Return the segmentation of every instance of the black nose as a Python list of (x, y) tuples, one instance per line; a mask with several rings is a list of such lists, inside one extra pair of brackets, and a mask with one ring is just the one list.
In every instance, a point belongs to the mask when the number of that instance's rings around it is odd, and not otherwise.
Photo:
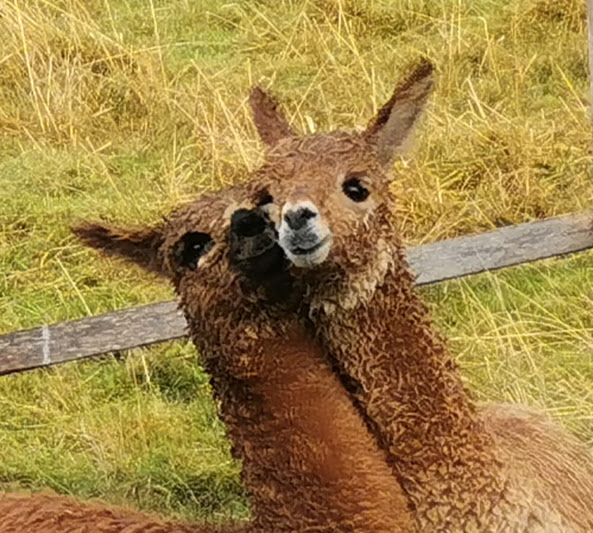
[(236, 235), (242, 237), (252, 237), (263, 233), (266, 228), (266, 221), (262, 215), (251, 210), (242, 208), (233, 213), (231, 220), (231, 231)]
[(302, 229), (306, 225), (309, 220), (317, 217), (317, 213), (308, 208), (307, 207), (289, 211), (284, 215), (284, 219), (287, 224), (289, 228), (296, 231)]

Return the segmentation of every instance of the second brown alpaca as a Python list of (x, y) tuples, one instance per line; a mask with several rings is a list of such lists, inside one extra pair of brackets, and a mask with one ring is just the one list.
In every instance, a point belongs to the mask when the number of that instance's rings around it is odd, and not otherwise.
[(477, 406), (445, 344), (433, 328), (427, 307), (417, 295), (393, 214), (396, 208), (389, 187), (394, 156), (403, 146), (424, 107), (433, 86), (431, 64), (423, 63), (400, 85), (365, 130), (353, 133), (338, 131), (301, 137), (295, 134), (278, 111), (275, 103), (261, 90), (254, 91), (251, 99), (260, 136), (269, 147), (265, 161), (254, 177), (266, 191), (268, 202), (281, 212), (278, 221), (279, 240), (295, 267), (293, 275), (305, 285), (305, 299), (317, 336), (334, 362), (379, 442), (410, 501), (420, 532), (590, 533), (593, 529), (593, 459), (583, 445), (556, 425), (528, 409), (506, 406)]
[(273, 226), (260, 212), (239, 210), (231, 217), (230, 200), (220, 195), (204, 198), (175, 212), (164, 224), (147, 229), (119, 230), (95, 224), (83, 225), (74, 231), (89, 245), (170, 277), (177, 291), (188, 322), (191, 336), (199, 350), (221, 408), (221, 416), (227, 427), (234, 455), (243, 462), (242, 476), (253, 508), (253, 519), (248, 530), (256, 532), (329, 532), (410, 533), (415, 531), (400, 487), (348, 395), (288, 302), (269, 301), (269, 294), (290, 293), (289, 280), (283, 275), (284, 257), (276, 243)]

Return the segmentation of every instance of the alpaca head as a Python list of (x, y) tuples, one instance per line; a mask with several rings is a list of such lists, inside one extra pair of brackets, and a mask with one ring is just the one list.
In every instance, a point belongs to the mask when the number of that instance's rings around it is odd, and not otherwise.
[(229, 373), (241, 373), (249, 361), (238, 361), (239, 346), (245, 341), (244, 331), (269, 319), (273, 306), (261, 306), (269, 293), (278, 296), (282, 289), (288, 288), (283, 282), (286, 263), (285, 256), (277, 243), (275, 226), (259, 208), (249, 209), (241, 208), (231, 194), (206, 195), (197, 201), (177, 210), (162, 223), (148, 228), (125, 229), (110, 227), (97, 223), (85, 223), (73, 228), (74, 233), (86, 244), (107, 254), (125, 259), (151, 271), (171, 279), (180, 297), (181, 306), (187, 317), (192, 337), (205, 359), (221, 359), (221, 363)]
[(294, 134), (278, 110), (275, 102), (259, 89), (253, 91), (251, 101), (256, 125), (262, 139), (268, 146), (265, 163), (257, 173), (256, 181), (266, 186), (261, 203), (269, 202), (277, 207), (276, 220), (280, 244), (293, 264), (298, 267), (317, 270), (318, 265), (324, 265), (322, 270), (363, 269), (376, 259), (372, 252), (379, 253), (384, 235), (392, 239), (390, 217), (392, 210), (389, 188), (393, 158), (402, 150), (425, 106), (433, 86), (432, 65), (423, 61), (399, 86), (363, 132), (336, 132), (299, 137)]
[(281, 249), (277, 246), (275, 229), (267, 214), (259, 208), (249, 209), (240, 205), (253, 206), (249, 187), (239, 186), (219, 194), (208, 194), (191, 203), (176, 210), (161, 223), (147, 228), (122, 228), (86, 222), (74, 227), (73, 232), (86, 244), (106, 254), (124, 259), (154, 273), (170, 278), (178, 291), (189, 285), (216, 287), (219, 283), (208, 284), (224, 274), (224, 278), (236, 278), (241, 276), (267, 279), (275, 272), (279, 272), (284, 258)]

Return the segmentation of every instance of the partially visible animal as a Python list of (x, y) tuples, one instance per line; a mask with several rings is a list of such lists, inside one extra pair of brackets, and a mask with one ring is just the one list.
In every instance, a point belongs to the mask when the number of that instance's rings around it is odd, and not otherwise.
[(26, 494), (0, 494), (0, 533), (242, 533), (247, 531), (242, 525), (219, 527), (168, 521), (150, 515), (126, 508), (79, 501), (69, 497), (50, 493)]
[(106, 253), (123, 258), (171, 278), (188, 321), (190, 334), (200, 353), (219, 404), (221, 416), (226, 425), (234, 456), (243, 462), (242, 478), (254, 510), (249, 532), (319, 532), (412, 533), (415, 529), (403, 494), (387, 463), (384, 450), (380, 450), (323, 354), (308, 333), (297, 311), (300, 301), (286, 273), (286, 258), (276, 240), (275, 227), (264, 210), (240, 208), (241, 200), (255, 206), (266, 202), (257, 186), (243, 186), (223, 194), (208, 196), (175, 211), (165, 222), (149, 228), (120, 229), (92, 223), (82, 224), (73, 230), (83, 242)]
[[(409, 138), (433, 88), (433, 66), (423, 61), (399, 86), (363, 132), (336, 131), (300, 137), (287, 122), (274, 99), (258, 88), (251, 99), (256, 124), (267, 149), (264, 163), (254, 176), (268, 202), (262, 208), (276, 214), (279, 242), (293, 264), (294, 283), (303, 285), (305, 311), (319, 340), (382, 448), (386, 451), (394, 473), (408, 497), (419, 532), (580, 532), (593, 532), (593, 459), (582, 443), (536, 413), (507, 406), (477, 406), (441, 336), (434, 329), (427, 308), (417, 294), (394, 216), (394, 198), (390, 190), (394, 159)], [(407, 169), (399, 166), (395, 178)]]

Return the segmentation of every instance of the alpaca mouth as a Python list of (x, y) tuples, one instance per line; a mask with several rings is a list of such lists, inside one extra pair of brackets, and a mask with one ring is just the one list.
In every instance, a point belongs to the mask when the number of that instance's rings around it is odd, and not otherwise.
[(291, 248), (289, 252), (293, 255), (298, 256), (313, 254), (328, 244), (331, 239), (331, 235), (327, 235), (322, 239), (318, 242), (312, 246), (307, 247), (299, 246)]
[[(331, 233), (320, 239), (315, 239), (314, 244), (310, 244), (309, 239), (299, 242), (299, 246), (292, 242), (292, 246), (283, 246), (287, 258), (292, 262), (294, 266), (302, 268), (311, 268), (324, 262), (327, 258), (331, 249), (332, 239)], [(282, 241), (280, 244), (283, 245)]]
[(279, 244), (284, 250), (288, 259), (292, 262), (294, 266), (304, 268), (309, 268), (324, 262), (327, 258), (332, 247), (333, 236), (331, 231), (322, 220), (317, 217), (314, 219), (308, 219), (304, 221), (298, 221), (297, 227), (291, 227), (288, 221), (283, 220), (278, 229), (278, 240)]
[(232, 259), (237, 262), (255, 260), (260, 257), (265, 255), (278, 246), (276, 237), (274, 233), (266, 231), (265, 233), (252, 237), (237, 237), (233, 236), (231, 240)]
[(240, 271), (249, 278), (263, 282), (283, 275), (286, 270), (287, 262), (283, 249), (279, 246), (275, 226), (268, 218), (266, 214), (257, 209), (250, 210), (240, 209), (233, 214), (231, 220), (231, 231), (229, 237), (229, 261), (230, 265)]

